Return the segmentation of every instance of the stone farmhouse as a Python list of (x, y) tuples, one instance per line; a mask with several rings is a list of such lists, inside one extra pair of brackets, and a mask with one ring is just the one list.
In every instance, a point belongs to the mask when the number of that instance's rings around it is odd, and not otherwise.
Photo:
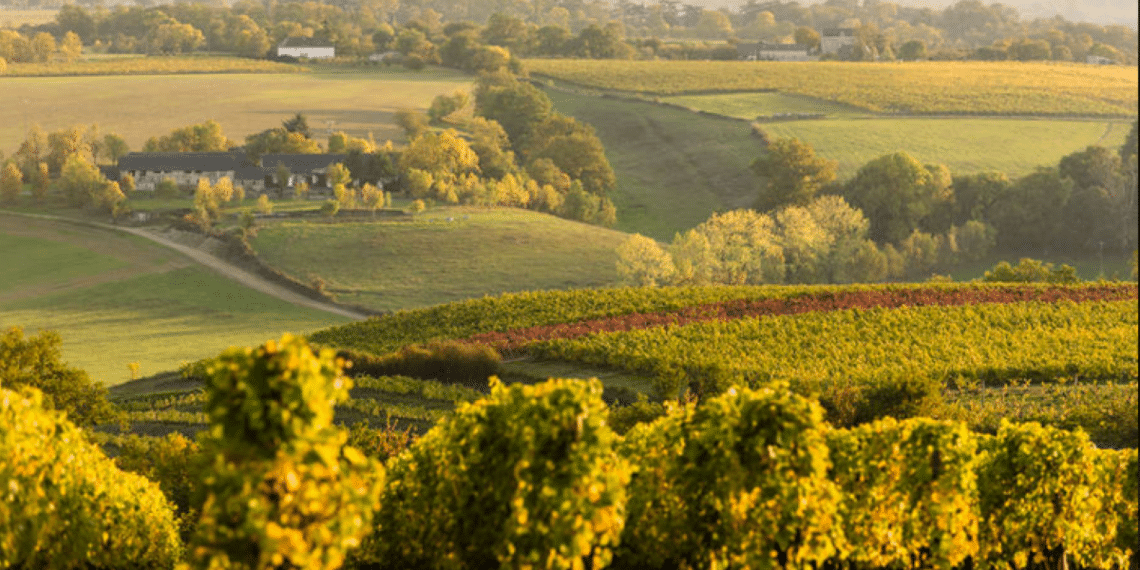
[(749, 61), (813, 61), (818, 60), (818, 56), (812, 55), (810, 46), (798, 44), (739, 43), (737, 47), (739, 59)]
[(159, 183), (165, 179), (171, 179), (182, 188), (194, 188), (200, 178), (207, 178), (213, 185), (224, 177), (229, 178), (237, 184), (237, 172), (244, 160), (244, 154), (231, 152), (133, 152), (121, 158), (118, 163), (119, 178), (129, 173), (134, 179), (136, 190), (143, 191), (154, 191)]
[(261, 157), (261, 168), (265, 173), (264, 182), (278, 188), (277, 173), (278, 165), (284, 165), (290, 173), (285, 187), (290, 188), (301, 182), (306, 182), (312, 190), (332, 189), (327, 177), (327, 169), (335, 163), (345, 163), (348, 154), (266, 154)]
[(855, 29), (851, 28), (832, 28), (823, 30), (821, 37), (820, 52), (827, 54), (834, 54), (838, 53), (840, 49), (846, 46), (853, 46), (855, 43)]
[(307, 58), (312, 59), (331, 58), (335, 57), (335, 46), (329, 41), (306, 37), (289, 37), (281, 41), (277, 47), (277, 57), (288, 56), (299, 58)]
[(261, 157), (261, 165), (251, 163), (242, 150), (227, 152), (134, 152), (120, 158), (116, 172), (118, 180), (129, 174), (134, 178), (136, 191), (153, 192), (161, 181), (171, 179), (184, 191), (192, 191), (203, 178), (215, 185), (221, 178), (229, 178), (236, 187), (240, 186), (251, 196), (280, 190), (276, 178), (279, 165), (284, 165), (290, 174), (285, 188), (290, 188), (304, 180), (316, 194), (331, 194), (331, 187), (327, 178), (327, 168), (333, 164), (346, 162), (347, 154), (268, 154)]

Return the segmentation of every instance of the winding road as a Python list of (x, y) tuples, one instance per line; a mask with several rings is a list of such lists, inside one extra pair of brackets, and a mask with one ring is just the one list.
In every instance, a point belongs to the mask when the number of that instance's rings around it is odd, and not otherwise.
[(295, 305), (319, 310), (339, 315), (355, 320), (366, 320), (369, 316), (340, 306), (306, 297), (199, 249), (181, 244), (146, 229), (117, 226), (103, 223), (44, 214), (35, 214), (7, 211), (0, 211), (5, 214), (37, 219), (85, 225), (108, 230), (132, 234), (177, 251), (194, 261), (214, 271), (247, 287)]

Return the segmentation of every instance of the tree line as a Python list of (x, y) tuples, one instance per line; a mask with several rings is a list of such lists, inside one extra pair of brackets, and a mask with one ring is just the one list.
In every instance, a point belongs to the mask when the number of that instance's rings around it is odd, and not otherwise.
[[(850, 60), (930, 59), (1037, 60), (1082, 61), (1091, 54), (1129, 65), (1137, 63), (1137, 32), (1125, 26), (1070, 22), (1061, 17), (1023, 21), (1015, 9), (999, 4), (986, 5), (977, 0), (962, 0), (940, 11), (881, 2), (862, 5), (857, 1), (837, 0), (806, 6), (793, 1), (748, 2), (735, 7), (716, 10), (669, 0), (651, 4), (573, 0), (490, 3), (413, 0), (259, 3), (245, 0), (229, 6), (201, 3), (123, 6), (63, 5), (54, 22), (19, 29), (26, 44), (45, 33), (59, 44), (72, 32), (91, 49), (122, 53), (181, 53), (193, 51), (219, 51), (264, 58), (279, 41), (292, 36), (316, 37), (332, 42), (341, 56), (358, 57), (392, 50), (438, 64), (445, 45), (459, 34), (468, 34), (484, 45), (503, 47), (516, 56), (611, 58), (735, 59), (737, 42), (801, 43), (818, 48), (821, 33), (830, 28), (853, 28), (856, 41), (838, 56)], [(9, 61), (24, 61), (22, 52), (10, 58), (0, 40), (0, 56)]]
[(619, 247), (619, 270), (630, 281), (642, 284), (850, 283), (926, 277), (964, 262), (980, 260), (995, 247), (1006, 252), (1047, 257), (1058, 254), (1125, 253), (1137, 249), (1137, 125), (1136, 121), (1121, 149), (1092, 146), (1062, 158), (1057, 166), (1043, 167), (1015, 180), (997, 171), (954, 176), (944, 165), (924, 164), (905, 152), (890, 153), (866, 163), (850, 180), (836, 181), (836, 162), (816, 156), (810, 146), (794, 138), (772, 141), (751, 168), (763, 181), (755, 208), (715, 214), (700, 226), (676, 236), (668, 247), (636, 234)]

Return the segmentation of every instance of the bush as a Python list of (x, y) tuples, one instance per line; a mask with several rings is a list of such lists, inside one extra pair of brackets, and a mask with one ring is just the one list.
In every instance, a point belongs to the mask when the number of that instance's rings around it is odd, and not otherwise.
[(677, 406), (657, 422), (636, 426), (626, 437), (620, 452), (639, 467), (629, 486), (628, 517), (613, 568), (720, 567), (755, 568), (809, 568), (834, 556), (843, 543), (836, 512), (839, 496), (827, 476), (826, 428), (819, 405), (793, 394), (783, 385), (774, 388), (733, 390), (694, 406)]
[(193, 568), (336, 568), (342, 565), (346, 551), (357, 545), (369, 526), (372, 509), (382, 485), (382, 467), (345, 444), (347, 433), (332, 424), (334, 404), (345, 399), (352, 382), (341, 375), (341, 364), (328, 349), (316, 354), (303, 340), (286, 335), (278, 342), (271, 341), (256, 349), (230, 349), (208, 365), (206, 412), (212, 421), (209, 431), (201, 438), (203, 454), (212, 460), (203, 470), (201, 518), (194, 539)]
[(387, 376), (409, 376), (414, 378), (438, 380), (442, 382), (457, 383), (483, 389), (487, 388), (489, 377), (499, 374), (502, 357), (490, 346), (453, 341), (436, 341), (423, 345), (407, 345), (394, 353), (380, 357), (346, 351), (339, 354), (353, 363), (351, 370), (352, 375)]
[(1021, 258), (1017, 266), (1012, 266), (1006, 261), (999, 262), (989, 271), (985, 272), (983, 281), (988, 282), (1011, 283), (1075, 283), (1079, 281), (1074, 267), (1065, 264), (1057, 268), (1051, 263), (1044, 263), (1039, 260), (1028, 258)]
[(125, 561), (137, 568), (172, 568), (182, 552), (172, 508), (155, 484), (138, 475), (118, 470), (97, 446), (88, 442), (84, 434), (61, 413), (45, 409), (40, 391), (27, 388), (16, 391), (0, 387), (0, 494), (0, 568), (123, 568)]
[(189, 539), (197, 522), (198, 506), (190, 503), (199, 482), (194, 473), (202, 459), (198, 444), (175, 432), (162, 438), (133, 435), (118, 438), (114, 443), (118, 448), (118, 454), (115, 458), (116, 465), (124, 471), (138, 474), (158, 484), (162, 492), (175, 508), (181, 536), (184, 540)]
[(324, 215), (331, 218), (336, 216), (340, 208), (340, 202), (334, 199), (331, 199), (324, 202), (319, 211)]
[[(996, 436), (983, 438), (980, 446), (984, 454), (978, 473), (979, 505), (980, 512), (979, 559), (991, 567), (1013, 566), (1023, 569), (1030, 560), (1061, 568), (1061, 559), (1066, 558), (1086, 567), (1105, 568), (1128, 566), (1126, 553), (1117, 548), (1116, 539), (1135, 536), (1135, 506), (1113, 502), (1111, 508), (1104, 508), (1104, 482), (1099, 479), (1105, 455), (1094, 448), (1083, 431), (1071, 432), (1029, 423), (1015, 425), (1003, 421)], [(1121, 489), (1129, 484), (1121, 482)]]
[(176, 182), (173, 179), (165, 178), (155, 186), (155, 196), (159, 198), (174, 198), (178, 197), (180, 190)]
[(901, 423), (889, 418), (849, 430), (835, 430), (828, 435), (832, 479), (840, 486), (842, 523), (848, 546), (844, 559), (861, 567), (887, 568), (906, 567), (949, 569), (960, 566), (978, 551), (978, 522), (976, 506), (976, 441), (964, 424), (915, 418)]
[(381, 498), (374, 531), (358, 551), (358, 563), (374, 568), (509, 568), (532, 567), (558, 568), (605, 567), (621, 532), (629, 467), (613, 450), (616, 437), (607, 425), (600, 381), (552, 380), (536, 386), (493, 384), (490, 398), (460, 408), (456, 415), (436, 426), (390, 464), (390, 483)]

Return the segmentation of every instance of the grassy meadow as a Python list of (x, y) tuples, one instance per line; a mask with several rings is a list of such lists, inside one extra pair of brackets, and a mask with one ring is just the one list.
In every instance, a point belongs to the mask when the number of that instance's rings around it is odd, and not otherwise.
[(595, 88), (655, 95), (768, 90), (817, 98), (876, 112), (917, 114), (1062, 115), (1129, 117), (1135, 115), (1138, 101), (1136, 67), (1121, 66), (1099, 66), (1071, 63), (978, 62), (893, 62), (871, 63), (827, 62), (642, 61), (537, 59), (524, 62), (532, 73)]
[[(586, 91), (555, 86), (545, 90), (555, 103), (556, 110), (593, 125), (604, 144), (619, 182), (612, 198), (618, 210), (618, 228), (665, 240), (704, 221), (713, 212), (752, 206), (760, 182), (747, 167), (763, 151), (759, 140), (751, 135), (749, 120), (783, 113), (824, 114), (823, 118), (764, 122), (759, 125), (771, 138), (796, 137), (811, 144), (818, 155), (837, 161), (839, 180), (850, 178), (867, 162), (885, 154), (904, 150), (924, 162), (945, 164), (954, 174), (997, 171), (1016, 177), (1032, 172), (1036, 167), (1056, 165), (1062, 157), (1092, 145), (1116, 147), (1122, 144), (1132, 121), (1116, 118), (971, 117), (877, 115), (846, 105), (805, 96), (766, 92), (683, 95), (659, 98), (665, 105), (630, 99), (602, 97)], [(723, 117), (693, 112), (706, 111)]]
[(347, 321), (341, 316), (298, 307), (251, 290), (199, 266), (175, 252), (140, 238), (107, 230), (0, 214), (0, 293), (0, 327), (20, 326), (29, 334), (51, 329), (62, 334), (64, 360), (88, 372), (94, 379), (112, 385), (131, 379), (127, 363), (138, 362), (141, 376), (176, 369), (182, 362), (210, 356), (232, 345), (256, 345), (287, 331), (302, 333)]
[(623, 233), (524, 210), (447, 207), (427, 210), (411, 219), (331, 223), (288, 221), (272, 223), (260, 228), (251, 243), (261, 258), (269, 264), (303, 282), (311, 283), (319, 278), (338, 301), (378, 310), (399, 310), (515, 291), (595, 287), (618, 284), (615, 247), (626, 237)]
[(370, 133), (379, 141), (404, 139), (403, 131), (393, 123), (393, 112), (406, 107), (426, 109), (436, 95), (461, 89), (470, 90), (474, 78), (457, 71), (435, 68), (414, 72), (396, 68), (375, 67), (371, 68), (320, 68), (310, 73), (134, 75), (67, 77), (0, 77), (5, 100), (16, 104), (0, 106), (0, 153), (13, 154), (24, 138), (28, 127), (36, 122), (47, 132), (78, 124), (98, 124), (102, 133), (113, 132), (125, 138), (132, 150), (140, 150), (148, 138), (168, 134), (171, 130), (211, 119), (218, 121), (229, 138), (240, 141), (246, 136), (276, 126), (297, 112), (304, 113), (318, 138), (323, 138), (329, 127), (363, 138)]

